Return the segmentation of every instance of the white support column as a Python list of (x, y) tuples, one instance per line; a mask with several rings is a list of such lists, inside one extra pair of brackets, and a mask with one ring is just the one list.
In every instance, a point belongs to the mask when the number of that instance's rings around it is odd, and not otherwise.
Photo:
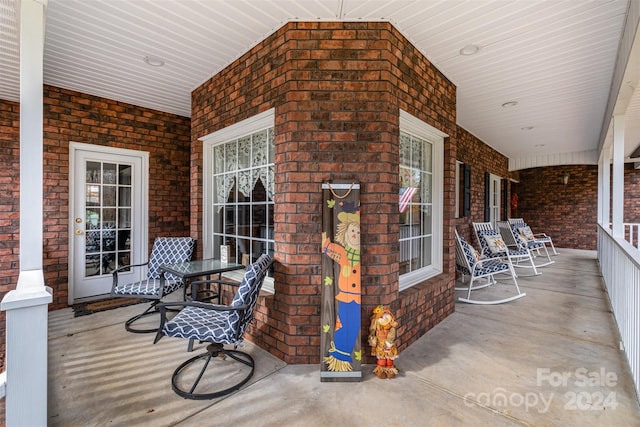
[(614, 237), (624, 238), (624, 146), (624, 134), (625, 118), (622, 114), (613, 117), (613, 127), (614, 131), (613, 142), (613, 165), (612, 200), (612, 233)]
[(610, 171), (611, 167), (611, 146), (606, 146), (602, 148), (601, 159), (602, 168), (601, 172), (602, 176), (601, 183), (601, 197), (600, 204), (601, 226), (608, 228), (611, 221), (610, 214), (610, 200), (611, 194), (610, 190), (611, 182), (611, 175)]
[(20, 246), (20, 270), (42, 270), (43, 206), (43, 61), (45, 0), (21, 0), (20, 5)]
[(3, 299), (0, 308), (6, 312), (6, 383), (5, 418), (7, 426), (47, 426), (47, 383), (48, 305), (52, 300), (51, 289), (43, 286), (44, 280), (41, 269), (20, 273), (17, 289), (7, 293)]
[(20, 233), (20, 272), (16, 289), (7, 293), (0, 304), (0, 309), (6, 312), (6, 351), (5, 420), (7, 426), (47, 426), (47, 361), (48, 305), (52, 300), (51, 289), (45, 287), (43, 269), (43, 72), (44, 27), (46, 0), (21, 0), (19, 4), (20, 10)]

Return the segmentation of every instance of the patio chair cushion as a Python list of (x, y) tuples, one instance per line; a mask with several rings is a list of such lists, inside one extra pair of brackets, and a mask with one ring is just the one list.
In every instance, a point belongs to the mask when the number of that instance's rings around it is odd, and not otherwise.
[(167, 336), (224, 344), (237, 344), (243, 340), (243, 334), (253, 318), (253, 312), (258, 299), (260, 289), (272, 260), (269, 255), (263, 254), (256, 262), (248, 265), (243, 278), (229, 308), (245, 306), (243, 310), (230, 310), (216, 309), (216, 304), (205, 307), (187, 305), (172, 319), (164, 324), (161, 333)]
[(203, 308), (191, 306), (187, 306), (178, 313), (171, 321), (166, 323), (163, 331), (164, 335), (173, 337), (189, 339), (195, 339), (207, 342), (215, 342), (223, 344), (236, 344), (242, 340), (242, 336), (238, 337), (236, 333), (236, 326), (240, 317), (239, 311), (215, 311)]
[[(139, 295), (151, 297), (160, 297), (160, 279), (146, 279), (144, 280), (122, 284), (120, 283), (113, 288), (113, 295), (132, 296)], [(164, 294), (168, 294), (173, 292), (182, 286), (182, 281), (178, 280), (165, 280)]]
[[(194, 239), (182, 237), (159, 237), (155, 239), (149, 260), (147, 277), (150, 279), (160, 279), (160, 267), (163, 265), (189, 261), (192, 255), (195, 243)], [(179, 278), (170, 274), (165, 274), (165, 278), (169, 280), (179, 280)]]

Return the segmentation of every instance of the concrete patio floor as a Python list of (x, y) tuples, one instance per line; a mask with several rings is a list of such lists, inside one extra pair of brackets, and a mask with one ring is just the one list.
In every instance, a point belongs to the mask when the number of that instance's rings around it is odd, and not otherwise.
[[(70, 308), (49, 313), (49, 426), (171, 426), (448, 426), (640, 426), (640, 408), (600, 276), (595, 252), (563, 249), (553, 265), (543, 268), (540, 276), (518, 278), (526, 297), (506, 304), (494, 306), (456, 304), (456, 312), (400, 354), (397, 364), (401, 372), (394, 380), (380, 380), (372, 374), (372, 365), (363, 366), (363, 380), (358, 383), (320, 383), (318, 365), (288, 365), (248, 342), (243, 349), (255, 356), (257, 368), (252, 381), (235, 394), (209, 401), (184, 400), (171, 391), (170, 378), (174, 369), (190, 356), (183, 340), (165, 338), (155, 345), (151, 334), (130, 334), (123, 329), (124, 320), (144, 308), (137, 305), (74, 318)], [(499, 284), (478, 292), (508, 294), (512, 286)]]

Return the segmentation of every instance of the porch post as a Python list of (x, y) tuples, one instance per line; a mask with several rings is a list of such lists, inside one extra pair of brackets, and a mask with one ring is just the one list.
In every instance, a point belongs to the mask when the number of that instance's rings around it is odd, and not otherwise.
[(19, 260), (20, 272), (16, 289), (7, 293), (0, 304), (0, 309), (6, 312), (6, 383), (5, 418), (7, 426), (47, 426), (47, 339), (48, 305), (52, 300), (51, 289), (44, 286), (43, 261), (43, 63), (44, 27), (46, 0), (21, 0), (20, 7), (20, 230)]
[(600, 163), (601, 170), (600, 171), (601, 176), (600, 181), (600, 213), (599, 211), (601, 225), (606, 228), (610, 228), (610, 224), (611, 220), (610, 215), (610, 200), (611, 194), (610, 190), (611, 182), (611, 146), (604, 146), (599, 157), (601, 158)]
[(612, 233), (614, 237), (624, 238), (624, 146), (624, 133), (625, 117), (622, 115), (616, 115), (613, 119), (613, 129), (614, 133), (613, 140), (613, 174), (612, 197)]
[(46, 0), (22, 0), (20, 4), (20, 160), (20, 271), (42, 270), (43, 206), (43, 56), (44, 34), (44, 13)]

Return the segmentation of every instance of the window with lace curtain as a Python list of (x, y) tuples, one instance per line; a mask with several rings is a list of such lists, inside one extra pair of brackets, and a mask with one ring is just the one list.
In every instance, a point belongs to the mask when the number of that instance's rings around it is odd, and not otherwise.
[[(273, 113), (271, 109), (267, 114), (262, 114), (229, 127), (206, 137), (202, 138), (205, 154), (204, 171), (205, 175), (204, 204), (205, 217), (204, 248), (205, 257), (220, 258), (220, 245), (229, 245), (229, 258), (245, 264), (255, 261), (263, 253), (274, 254), (273, 220), (274, 210), (274, 138)], [(268, 282), (264, 287), (269, 288)]]

